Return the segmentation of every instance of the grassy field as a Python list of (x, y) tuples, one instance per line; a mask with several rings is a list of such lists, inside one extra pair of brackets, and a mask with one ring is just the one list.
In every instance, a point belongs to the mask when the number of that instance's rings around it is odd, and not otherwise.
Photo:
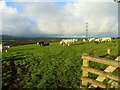
[[(82, 65), (82, 61), (81, 56), (83, 53), (87, 53), (92, 56), (98, 57), (106, 54), (108, 48), (109, 49), (111, 50), (111, 54), (109, 56), (103, 57), (105, 58), (112, 59), (114, 60), (118, 55), (118, 41), (117, 39), (110, 42), (106, 42), (98, 43), (90, 42), (92, 43), (87, 42), (77, 41), (76, 43), (69, 46), (65, 45), (64, 47), (59, 44), (59, 42), (52, 42), (50, 46), (45, 46), (45, 47), (34, 44), (24, 45), (11, 47), (8, 51), (9, 52), (3, 52), (2, 56), (3, 78), (3, 86), (5, 86), (17, 88), (79, 88), (81, 81), (80, 76), (81, 78), (82, 73), (81, 69), (80, 69)], [(104, 69), (108, 66), (101, 64), (99, 64), (94, 62), (90, 62), (90, 67), (92, 67), (103, 70)], [(89, 77), (95, 79), (97, 76), (98, 75), (89, 74)], [(120, 76), (120, 72), (119, 74), (117, 70), (114, 74)]]

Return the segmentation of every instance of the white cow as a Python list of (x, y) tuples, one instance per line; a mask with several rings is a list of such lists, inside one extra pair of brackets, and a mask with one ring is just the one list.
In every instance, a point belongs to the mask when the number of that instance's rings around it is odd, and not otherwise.
[(71, 39), (74, 44), (77, 40), (78, 42), (78, 39)]
[(39, 44), (39, 42), (36, 43)]
[(60, 44), (64, 46), (66, 44), (68, 44), (68, 47), (72, 42), (73, 44), (73, 40), (69, 39), (65, 39), (67, 40), (63, 39), (61, 42), (60, 40)]
[(85, 38), (84, 40), (83, 38), (83, 42), (86, 42)]
[(87, 40), (90, 42), (95, 41), (95, 38), (91, 38)]
[(109, 37), (105, 37), (101, 39), (101, 42), (111, 42), (112, 40), (113, 39)]
[(101, 42), (101, 41), (98, 37), (97, 39), (96, 37), (95, 42)]

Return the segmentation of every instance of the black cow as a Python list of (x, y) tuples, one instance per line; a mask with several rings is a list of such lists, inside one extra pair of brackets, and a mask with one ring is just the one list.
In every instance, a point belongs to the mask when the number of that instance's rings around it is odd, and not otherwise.
[(37, 44), (42, 45), (40, 44), (44, 44), (44, 42), (37, 42)]
[(44, 46), (49, 46), (51, 44), (49, 43), (42, 43), (39, 45)]

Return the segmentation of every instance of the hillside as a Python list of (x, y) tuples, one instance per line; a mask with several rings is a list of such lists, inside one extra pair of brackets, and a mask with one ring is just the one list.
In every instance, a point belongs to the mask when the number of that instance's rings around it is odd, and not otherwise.
[[(82, 65), (82, 61), (81, 56), (83, 53), (87, 53), (92, 56), (98, 57), (106, 54), (106, 52), (108, 48), (111, 49), (111, 53), (109, 56), (103, 57), (105, 58), (112, 59), (114, 60), (118, 55), (118, 42), (119, 41), (115, 40), (111, 42), (96, 43), (92, 42), (91, 43), (79, 41), (69, 46), (65, 45), (64, 47), (59, 44), (59, 42), (52, 42), (50, 45), (50, 46), (43, 47), (36, 44), (24, 45), (12, 47), (9, 49), (7, 53), (5, 52), (4, 51), (2, 56), (3, 60), (3, 84), (4, 88), (5, 86), (13, 88), (59, 88), (79, 88), (81, 82), (80, 78), (82, 74), (82, 72), (80, 69)], [(91, 61), (90, 66), (95, 68), (98, 69), (105, 69), (107, 65), (99, 64)], [(96, 75), (90, 74), (89, 77), (94, 79), (98, 76)], [(116, 72), (114, 74), (120, 75), (120, 73)]]
[(0, 35), (1, 38), (2, 36), (2, 40), (13, 40), (22, 39), (24, 38), (16, 36), (6, 35)]

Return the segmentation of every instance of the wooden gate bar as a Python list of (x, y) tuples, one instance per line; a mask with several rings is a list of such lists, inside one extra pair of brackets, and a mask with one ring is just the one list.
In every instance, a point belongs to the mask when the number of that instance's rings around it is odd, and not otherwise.
[(82, 76), (81, 78), (82, 80), (93, 84), (98, 86), (102, 88), (106, 88), (106, 84), (103, 84), (102, 82), (91, 79), (87, 78)]
[(93, 61), (104, 64), (116, 67), (120, 67), (120, 62), (119, 61), (109, 60), (111, 59), (106, 59), (95, 57), (94, 57), (87, 55), (82, 55), (82, 59), (86, 60)]
[(81, 69), (89, 72), (92, 73), (105, 77), (116, 81), (120, 81), (120, 77), (117, 76), (107, 72), (95, 69), (87, 67), (82, 66)]

